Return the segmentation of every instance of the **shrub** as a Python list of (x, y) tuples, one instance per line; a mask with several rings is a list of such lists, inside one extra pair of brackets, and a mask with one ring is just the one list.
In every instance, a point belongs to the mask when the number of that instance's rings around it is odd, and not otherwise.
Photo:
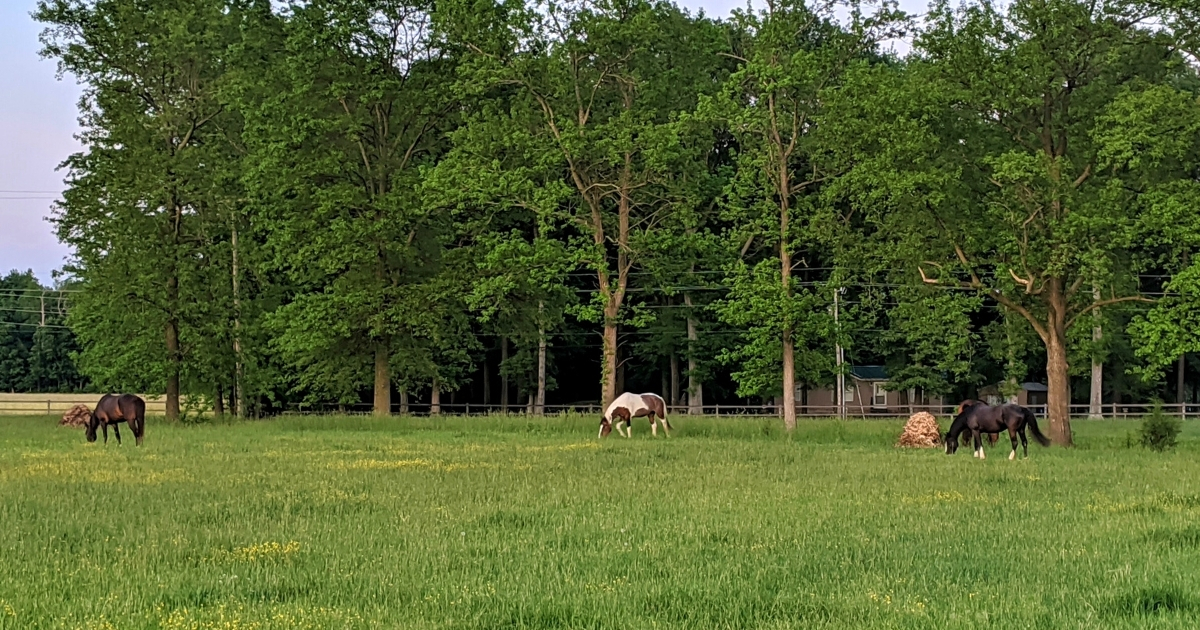
[(1181, 419), (1167, 414), (1161, 409), (1161, 404), (1156, 402), (1150, 414), (1144, 417), (1140, 430), (1140, 441), (1142, 445), (1156, 452), (1161, 452), (1175, 446), (1177, 442), (1177, 437), (1181, 431)]

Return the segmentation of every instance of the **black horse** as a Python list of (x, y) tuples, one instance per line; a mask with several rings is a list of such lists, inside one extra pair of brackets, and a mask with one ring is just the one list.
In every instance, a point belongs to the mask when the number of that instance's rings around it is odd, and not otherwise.
[(966, 400), (959, 407), (959, 411), (945, 436), (946, 450), (947, 455), (955, 453), (958, 447), (959, 436), (965, 432), (969, 432), (973, 440), (975, 457), (985, 458), (981, 438), (982, 434), (996, 434), (1007, 429), (1013, 447), (1009, 459), (1015, 459), (1016, 455), (1018, 434), (1026, 458), (1028, 454), (1025, 427), (1029, 427), (1035, 439), (1043, 446), (1049, 446), (1050, 442), (1039, 430), (1034, 414), (1030, 410), (1015, 404), (1006, 404), (993, 407), (976, 400)]
[(121, 422), (126, 422), (135, 435), (137, 446), (141, 445), (143, 440), (145, 421), (145, 402), (140, 397), (129, 394), (122, 394), (118, 395), (106, 394), (101, 399), (92, 413), (86, 426), (86, 436), (88, 442), (95, 442), (97, 438), (97, 428), (102, 428), (106, 444), (108, 436), (107, 427), (112, 424), (117, 442), (121, 445), (121, 439), (117, 424)]

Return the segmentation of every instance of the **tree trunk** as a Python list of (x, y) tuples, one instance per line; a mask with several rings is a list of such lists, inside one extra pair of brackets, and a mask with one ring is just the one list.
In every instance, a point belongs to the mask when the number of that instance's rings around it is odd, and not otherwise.
[(660, 386), (661, 395), (667, 405), (671, 405), (670, 398), (670, 393), (669, 370), (661, 371), (660, 372), (661, 381)]
[(166, 387), (166, 407), (165, 412), (168, 420), (177, 421), (180, 417), (180, 365), (181, 359), (178, 332), (178, 324), (175, 318), (171, 317), (167, 321), (165, 329), (166, 344), (169, 360)]
[(434, 376), (431, 387), (431, 392), (430, 415), (433, 416), (440, 415), (440, 393), (441, 395), (439, 378), (435, 377)]
[(485, 351), (483, 359), (483, 372), (482, 376), (483, 400), (484, 405), (486, 406), (491, 404), (491, 387), (487, 352)]
[(213, 412), (217, 417), (221, 417), (225, 415), (224, 402), (223, 398), (224, 394), (222, 386), (219, 383), (216, 387)]
[[(1093, 419), (1103, 418), (1102, 397), (1103, 373), (1103, 364), (1099, 359), (1099, 351), (1094, 349), (1091, 367), (1091, 375), (1089, 405), (1089, 417)], [(1092, 334), (1092, 341), (1098, 345), (1102, 338), (1102, 322), (1099, 307), (1094, 312), (1094, 324)], [(1098, 284), (1093, 286), (1093, 300), (1098, 303), (1101, 298), (1100, 288)]]
[(1048, 313), (1046, 330), (1048, 404), (1047, 408), (1050, 424), (1051, 440), (1062, 446), (1072, 446), (1072, 437), (1070, 423), (1070, 386), (1066, 339), (1066, 305), (1061, 278), (1052, 277), (1048, 279), (1046, 285)]
[(376, 343), (374, 358), (374, 391), (373, 414), (377, 416), (386, 416), (391, 414), (391, 387), (389, 357), (389, 344), (385, 341), (381, 340)]
[(781, 154), (779, 168), (780, 231), (781, 287), (784, 298), (788, 303), (784, 309), (785, 320), (782, 327), (782, 359), (783, 417), (786, 429), (791, 432), (796, 426), (795, 383), (794, 345), (792, 324), (790, 318), (792, 289), (790, 281), (791, 277), (792, 260), (790, 252), (789, 233), (790, 182), (786, 156)]
[(1185, 368), (1186, 364), (1185, 359), (1186, 355), (1181, 355), (1177, 362), (1176, 400), (1177, 403), (1182, 404), (1185, 400)]
[(231, 272), (234, 315), (234, 326), (233, 345), (235, 364), (234, 382), (231, 387), (231, 412), (240, 417), (245, 413), (244, 386), (244, 368), (243, 353), (241, 341), (241, 320), (239, 283), (238, 234), (236, 217), (231, 222), (231, 249), (232, 259)]
[(602, 407), (606, 407), (617, 397), (619, 388), (618, 379), (618, 349), (617, 345), (618, 329), (615, 316), (609, 317), (606, 313), (603, 331), (603, 357), (602, 380)]
[(503, 412), (507, 413), (509, 406), (509, 396), (510, 390), (509, 379), (507, 373), (507, 364), (509, 357), (508, 344), (508, 340), (506, 336), (501, 336), (501, 362), (500, 366), (501, 376), (501, 381), (500, 404)]
[[(546, 375), (547, 341), (544, 325), (539, 322), (538, 366), (537, 364), (537, 387), (534, 414), (540, 416), (544, 415), (546, 387)], [(544, 309), (543, 303), (539, 302), (539, 314), (543, 313)]]
[(533, 415), (535, 398), (535, 394), (531, 391), (528, 395), (528, 400), (526, 408), (526, 415)]
[(406, 387), (399, 387), (399, 413), (403, 416), (409, 414), (409, 399)]
[(669, 361), (670, 369), (670, 406), (676, 406), (680, 403), (679, 380), (679, 363), (678, 356), (674, 350), (672, 350)]
[[(689, 342), (688, 355), (688, 414), (693, 415), (703, 415), (703, 398), (702, 383), (697, 374), (697, 365), (696, 356), (698, 341), (697, 321), (690, 315), (687, 320), (687, 333)], [(690, 295), (684, 294), (685, 304), (690, 308), (692, 304)]]

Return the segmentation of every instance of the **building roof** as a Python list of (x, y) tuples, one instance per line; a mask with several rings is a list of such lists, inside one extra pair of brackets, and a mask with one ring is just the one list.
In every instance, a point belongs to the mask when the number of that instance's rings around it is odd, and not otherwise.
[(887, 372), (885, 367), (877, 365), (868, 365), (866, 366), (852, 366), (850, 369), (850, 374), (853, 378), (864, 381), (884, 381), (888, 380)]
[(1045, 385), (1040, 383), (1032, 382), (1025, 382), (1021, 384), (1022, 389), (1032, 392), (1047, 392), (1049, 388)]

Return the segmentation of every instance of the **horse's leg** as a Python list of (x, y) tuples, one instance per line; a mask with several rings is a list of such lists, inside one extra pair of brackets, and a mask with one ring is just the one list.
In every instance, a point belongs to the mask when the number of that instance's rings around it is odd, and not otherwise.
[(665, 436), (669, 439), (670, 435), (667, 421), (665, 417), (659, 419), (659, 421), (662, 425), (664, 432)]
[(973, 431), (974, 445), (980, 459), (986, 459), (986, 455), (983, 448), (982, 438), (982, 434), (980, 430), (976, 429)]
[(113, 426), (116, 439), (119, 446), (121, 445), (121, 439), (119, 431), (119, 426), (118, 424), (114, 424)]
[(627, 431), (626, 437), (631, 439), (632, 435), (632, 417), (626, 420), (626, 433)]
[(1028, 456), (1027, 440), (1024, 425), (1018, 431), (1018, 432), (1023, 449), (1024, 453), (1024, 458), (1027, 458)]
[(107, 444), (108, 434), (107, 428), (107, 424), (106, 422), (102, 422), (103, 433), (104, 439), (104, 443)]
[(656, 416), (652, 411), (648, 416), (651, 425), (652, 431), (652, 436), (657, 438), (657, 421)]
[(1017, 434), (1016, 430), (1011, 426), (1008, 430), (1012, 449), (1009, 458), (1010, 461), (1015, 460), (1017, 453)]

